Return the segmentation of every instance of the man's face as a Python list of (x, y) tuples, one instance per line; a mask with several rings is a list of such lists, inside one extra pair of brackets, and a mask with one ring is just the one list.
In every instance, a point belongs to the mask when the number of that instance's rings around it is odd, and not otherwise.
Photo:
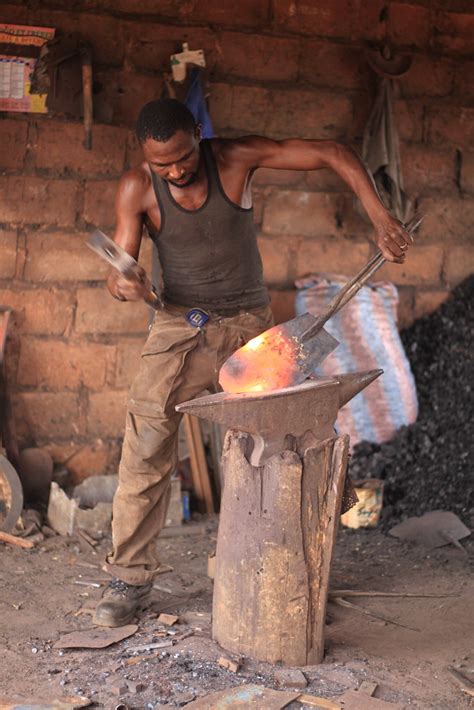
[(161, 142), (148, 138), (142, 146), (144, 155), (153, 172), (173, 185), (183, 188), (193, 184), (196, 178), (199, 164), (199, 142), (200, 138), (198, 130), (193, 134), (179, 129), (167, 142)]

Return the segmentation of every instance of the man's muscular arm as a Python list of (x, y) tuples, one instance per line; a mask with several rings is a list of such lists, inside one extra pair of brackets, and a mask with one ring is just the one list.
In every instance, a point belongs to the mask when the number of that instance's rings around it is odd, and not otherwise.
[[(146, 176), (137, 169), (128, 172), (120, 180), (115, 202), (116, 226), (113, 239), (134, 258), (138, 259), (142, 236), (143, 222), (143, 197), (146, 186)], [(150, 284), (146, 276), (146, 271), (140, 268), (141, 281), (127, 279), (116, 270), (112, 270), (106, 282), (111, 295), (120, 300), (141, 300), (149, 290)]]
[(412, 240), (399, 221), (392, 216), (381, 202), (372, 179), (365, 167), (354, 151), (349, 147), (334, 141), (325, 141), (292, 139), (276, 141), (256, 136), (249, 136), (234, 142), (236, 159), (244, 161), (250, 171), (259, 167), (296, 170), (313, 170), (329, 168), (338, 174), (351, 188), (360, 200), (375, 228), (377, 244), (386, 259), (397, 262), (403, 262), (406, 250)]

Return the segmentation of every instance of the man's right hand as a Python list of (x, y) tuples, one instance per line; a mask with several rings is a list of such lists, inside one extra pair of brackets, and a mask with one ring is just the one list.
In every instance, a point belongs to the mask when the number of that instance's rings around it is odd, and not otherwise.
[(114, 270), (110, 273), (107, 282), (108, 289), (112, 296), (118, 300), (125, 301), (136, 301), (144, 299), (151, 289), (151, 283), (146, 274), (146, 272), (141, 266), (137, 266), (137, 277), (129, 280), (119, 272)]

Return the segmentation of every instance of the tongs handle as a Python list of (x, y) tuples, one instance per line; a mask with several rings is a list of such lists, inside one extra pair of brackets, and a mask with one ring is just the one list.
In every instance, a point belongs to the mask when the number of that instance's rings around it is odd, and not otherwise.
[[(386, 260), (381, 252), (379, 250), (361, 270), (344, 286), (340, 290), (330, 302), (326, 309), (306, 331), (302, 334), (301, 339), (307, 339), (311, 337), (323, 327), (325, 323), (345, 305), (351, 299), (385, 262)], [(424, 217), (415, 215), (405, 226), (406, 231), (411, 235), (416, 231)]]

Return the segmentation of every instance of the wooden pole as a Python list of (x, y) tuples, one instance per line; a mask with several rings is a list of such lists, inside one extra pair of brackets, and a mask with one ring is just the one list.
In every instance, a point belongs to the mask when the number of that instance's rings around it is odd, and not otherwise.
[(189, 452), (193, 486), (197, 498), (205, 513), (210, 514), (214, 513), (214, 506), (212, 492), (200, 425), (199, 420), (195, 417), (185, 413), (184, 418), (184, 422), (186, 441)]
[(330, 437), (316, 443), (305, 451), (303, 457), (294, 451), (286, 450), (270, 458), (264, 466), (254, 468), (248, 461), (250, 438), (247, 434), (234, 431), (228, 433), (223, 452), (224, 482), (216, 556), (216, 571), (213, 606), (213, 637), (225, 650), (266, 662), (295, 666), (321, 663), (324, 653), (324, 631), (330, 567), (337, 529), (348, 456), (348, 437)]

